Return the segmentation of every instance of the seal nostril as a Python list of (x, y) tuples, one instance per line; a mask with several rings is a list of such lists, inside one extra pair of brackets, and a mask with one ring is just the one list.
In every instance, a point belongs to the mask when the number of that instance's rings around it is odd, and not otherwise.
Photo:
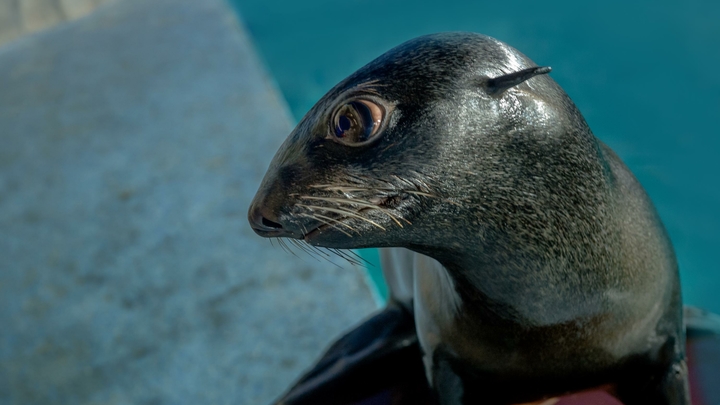
[(264, 226), (272, 228), (281, 229), (282, 229), (282, 225), (280, 224), (269, 220), (264, 217), (263, 217), (261, 221)]

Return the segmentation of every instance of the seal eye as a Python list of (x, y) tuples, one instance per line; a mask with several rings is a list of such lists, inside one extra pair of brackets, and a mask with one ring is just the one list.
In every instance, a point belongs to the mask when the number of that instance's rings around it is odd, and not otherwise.
[(346, 103), (340, 106), (336, 111), (333, 117), (332, 122), (333, 138), (341, 143), (351, 146), (363, 145), (379, 132), (380, 127), (385, 114), (384, 108), (374, 102), (367, 100), (354, 100)]

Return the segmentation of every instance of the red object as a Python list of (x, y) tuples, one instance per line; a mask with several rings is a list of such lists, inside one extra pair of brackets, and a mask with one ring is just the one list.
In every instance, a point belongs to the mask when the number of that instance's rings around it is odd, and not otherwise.
[(575, 394), (567, 395), (560, 398), (554, 403), (551, 402), (546, 405), (554, 404), (552, 405), (622, 405), (622, 403), (606, 391), (595, 390)]

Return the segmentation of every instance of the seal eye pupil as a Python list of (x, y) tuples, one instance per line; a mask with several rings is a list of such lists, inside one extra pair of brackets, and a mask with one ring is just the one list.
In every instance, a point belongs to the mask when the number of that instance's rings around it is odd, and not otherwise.
[(364, 100), (358, 100), (349, 102), (343, 105), (336, 111), (333, 125), (335, 138), (348, 145), (360, 144), (367, 141), (378, 132), (381, 123), (384, 116), (384, 109), (372, 101)]
[(358, 143), (358, 138), (364, 130), (363, 128), (366, 124), (363, 119), (362, 115), (358, 109), (357, 102), (352, 102), (343, 106), (336, 117), (335, 134), (338, 138), (345, 138)]
[(340, 133), (337, 135), (342, 137), (344, 134), (344, 132), (348, 131), (351, 127), (352, 123), (350, 119), (345, 115), (341, 115), (338, 120), (338, 129)]

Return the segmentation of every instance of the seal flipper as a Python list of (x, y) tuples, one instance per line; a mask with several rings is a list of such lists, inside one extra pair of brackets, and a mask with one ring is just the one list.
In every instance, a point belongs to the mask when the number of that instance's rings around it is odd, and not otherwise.
[[(421, 404), (429, 396), (427, 387), (424, 391), (417, 388), (418, 381), (425, 382), (424, 372), (413, 315), (395, 301), (390, 301), (385, 308), (334, 342), (315, 365), (296, 382), (275, 404), (300, 405), (306, 404), (321, 405), (341, 405), (357, 403), (385, 391), (392, 396), (393, 392), (414, 397), (392, 398), (391, 403)], [(397, 388), (412, 385), (414, 390)]]
[(625, 405), (690, 405), (690, 391), (688, 383), (688, 369), (685, 356), (684, 333), (681, 328), (677, 334), (667, 336), (664, 344), (655, 352), (634, 356), (626, 360), (624, 365), (619, 369), (614, 382), (617, 388), (617, 396)]

